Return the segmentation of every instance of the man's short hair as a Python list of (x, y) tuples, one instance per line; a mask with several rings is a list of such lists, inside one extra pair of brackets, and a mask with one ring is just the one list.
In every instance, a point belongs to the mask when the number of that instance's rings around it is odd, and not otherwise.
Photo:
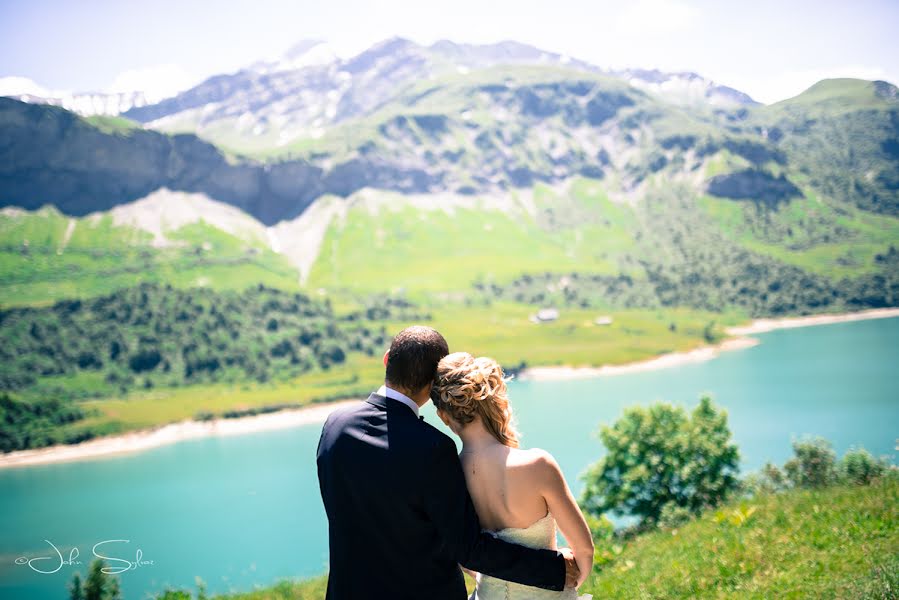
[(447, 342), (439, 332), (432, 328), (424, 326), (411, 326), (399, 332), (394, 338), (389, 349), (385, 380), (394, 386), (411, 393), (417, 392), (434, 380), (439, 361), (449, 353)]

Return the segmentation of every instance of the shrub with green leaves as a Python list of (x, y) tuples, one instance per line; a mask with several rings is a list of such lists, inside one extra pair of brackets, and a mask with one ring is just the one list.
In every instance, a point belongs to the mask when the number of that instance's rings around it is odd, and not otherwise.
[(682, 408), (662, 403), (645, 408), (637, 407), (626, 409), (623, 417), (612, 426), (601, 427), (600, 438), (607, 451), (606, 456), (588, 469), (584, 477), (586, 485), (581, 501), (587, 511), (597, 516), (609, 511), (616, 514), (637, 516), (645, 526), (658, 523), (664, 510), (670, 515), (686, 513), (697, 514), (706, 507), (715, 506), (740, 485), (737, 477), (739, 461), (738, 449), (732, 442), (725, 411), (716, 409), (709, 397), (703, 397), (691, 416)]
[(863, 448), (851, 449), (845, 453), (839, 465), (838, 471), (840, 476), (847, 481), (859, 485), (868, 485), (875, 479), (883, 475), (888, 466), (885, 460), (876, 458)]
[(69, 600), (122, 600), (122, 596), (118, 577), (104, 572), (105, 563), (99, 559), (91, 562), (86, 579), (82, 582), (80, 574), (76, 572), (69, 586)]
[(693, 517), (693, 513), (688, 509), (673, 502), (669, 502), (662, 507), (658, 523), (661, 528), (666, 529), (672, 529), (680, 526), (687, 522)]
[(759, 472), (753, 473), (747, 476), (743, 483), (744, 490), (750, 494), (769, 493), (777, 493), (789, 487), (786, 475), (778, 466), (768, 461)]
[(836, 455), (829, 441), (819, 437), (792, 442), (794, 456), (784, 466), (784, 471), (794, 487), (823, 487), (836, 481), (837, 477), (836, 462)]

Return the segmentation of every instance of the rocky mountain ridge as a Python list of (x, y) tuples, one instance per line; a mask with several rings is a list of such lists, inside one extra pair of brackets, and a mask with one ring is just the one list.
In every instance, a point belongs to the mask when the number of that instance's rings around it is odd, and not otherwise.
[(554, 67), (623, 79), (654, 94), (666, 101), (678, 104), (732, 107), (755, 104), (749, 96), (691, 73), (671, 74), (648, 70), (606, 71), (587, 62), (512, 41), (481, 45), (459, 44), (444, 39), (425, 47), (404, 38), (390, 38), (346, 60), (340, 59), (322, 43), (301, 42), (279, 60), (257, 63), (236, 73), (217, 75), (174, 97), (155, 104), (131, 109), (123, 114), (147, 127), (168, 132), (191, 132), (216, 143), (244, 152), (255, 152), (280, 148), (298, 140), (319, 138), (330, 128), (353, 119), (364, 118), (397, 99), (406, 88), (418, 82), (500, 66)]
[[(799, 195), (806, 182), (874, 212), (899, 213), (899, 153), (894, 146), (899, 133), (899, 110), (890, 83), (835, 80), (779, 105), (712, 111), (673, 106), (618, 79), (562, 68), (521, 66), (487, 69), (418, 82), (393, 101), (367, 116), (331, 128), (316, 141), (286, 148), (283, 154), (264, 160), (232, 155), (190, 134), (167, 135), (117, 122), (89, 122), (63, 109), (0, 99), (0, 132), (7, 143), (0, 151), (0, 188), (2, 204), (33, 208), (50, 202), (69, 214), (81, 215), (140, 198), (160, 188), (202, 193), (240, 208), (268, 225), (299, 216), (316, 198), (328, 194), (346, 196), (365, 187), (409, 193), (481, 194), (528, 188), (539, 182), (553, 184), (579, 175), (604, 180), (617, 201), (634, 201), (658, 181), (686, 183), (697, 192), (776, 205)], [(849, 140), (856, 151), (847, 155), (839, 140)]]

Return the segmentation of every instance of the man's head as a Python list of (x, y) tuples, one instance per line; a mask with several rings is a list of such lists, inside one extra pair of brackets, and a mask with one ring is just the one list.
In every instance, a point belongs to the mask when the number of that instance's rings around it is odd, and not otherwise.
[(441, 334), (432, 328), (424, 326), (412, 326), (398, 332), (383, 359), (386, 368), (385, 381), (390, 387), (404, 393), (422, 404), (426, 401), (436, 373), (437, 365), (441, 359), (449, 353), (448, 344)]

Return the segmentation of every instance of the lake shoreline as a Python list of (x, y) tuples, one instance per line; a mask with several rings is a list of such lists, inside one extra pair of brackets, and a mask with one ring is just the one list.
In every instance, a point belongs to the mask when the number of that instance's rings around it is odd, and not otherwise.
[(727, 328), (726, 332), (730, 335), (739, 336), (763, 333), (779, 329), (786, 329), (809, 326), (813, 326), (874, 319), (899, 317), (899, 308), (881, 308), (856, 312), (812, 315), (800, 317), (791, 317), (776, 319), (756, 319), (746, 326), (738, 326)]
[(713, 359), (723, 352), (748, 348), (760, 344), (755, 338), (739, 336), (727, 339), (717, 344), (701, 346), (692, 350), (666, 353), (648, 359), (621, 364), (613, 364), (596, 367), (586, 366), (582, 367), (562, 366), (538, 366), (525, 368), (516, 375), (515, 379), (522, 381), (555, 381), (612, 376), (657, 370), (693, 363), (702, 362)]
[(652, 358), (624, 364), (580, 367), (564, 366), (542, 366), (528, 367), (519, 372), (515, 379), (526, 381), (556, 381), (620, 375), (667, 368), (710, 360), (718, 356), (722, 352), (744, 349), (760, 344), (759, 340), (748, 336), (780, 329), (788, 329), (873, 319), (899, 317), (899, 308), (883, 308), (857, 312), (789, 317), (777, 319), (755, 319), (749, 325), (728, 327), (724, 330), (730, 337), (717, 344), (701, 346), (692, 350), (666, 353)]
[(167, 424), (148, 430), (138, 430), (120, 435), (102, 437), (72, 445), (58, 445), (41, 448), (17, 451), (0, 455), (0, 469), (112, 457), (146, 450), (183, 441), (207, 437), (221, 437), (269, 431), (319, 423), (323, 423), (332, 411), (355, 403), (360, 400), (342, 400), (251, 416), (228, 419), (223, 418), (206, 421), (190, 420)]
[[(142, 451), (187, 440), (208, 437), (247, 434), (321, 423), (336, 409), (359, 402), (361, 398), (322, 403), (315, 403), (304, 407), (245, 417), (204, 421), (189, 420), (160, 426), (149, 430), (139, 430), (120, 435), (99, 438), (73, 445), (61, 445), (12, 452), (0, 455), (0, 469), (113, 457)], [(609, 376), (655, 370), (710, 360), (724, 352), (748, 348), (760, 344), (759, 340), (748, 336), (774, 330), (899, 316), (899, 307), (858, 312), (777, 319), (757, 319), (748, 325), (726, 328), (727, 334), (733, 336), (717, 344), (702, 346), (689, 351), (674, 352), (631, 363), (593, 367), (550, 366), (525, 368), (515, 378), (524, 381), (551, 381)]]

